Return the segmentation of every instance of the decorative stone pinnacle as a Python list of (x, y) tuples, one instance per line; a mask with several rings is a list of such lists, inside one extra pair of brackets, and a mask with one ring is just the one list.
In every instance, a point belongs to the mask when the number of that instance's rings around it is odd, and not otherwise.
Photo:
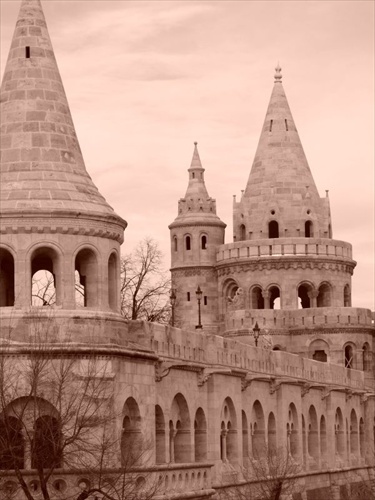
[(281, 82), (282, 76), (281, 72), (281, 68), (279, 64), (280, 63), (278, 63), (275, 69), (276, 73), (275, 74), (275, 82)]
[(196, 142), (194, 142), (194, 144), (196, 147), (198, 143)]

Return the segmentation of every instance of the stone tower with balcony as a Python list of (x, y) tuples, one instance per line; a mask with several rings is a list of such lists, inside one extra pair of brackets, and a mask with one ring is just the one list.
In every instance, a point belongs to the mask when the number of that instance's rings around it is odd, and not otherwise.
[(219, 295), (219, 317), (226, 319), (221, 324), (223, 334), (237, 337), (250, 343), (252, 329), (257, 321), (264, 340), (277, 349), (298, 353), (322, 361), (330, 361), (352, 367), (369, 369), (370, 364), (368, 360), (371, 343), (371, 316), (368, 310), (351, 307), (351, 279), (356, 263), (352, 257), (352, 245), (332, 238), (332, 226), (328, 193), (320, 197), (304, 153), (297, 129), (283, 88), (281, 70), (279, 65), (276, 69), (274, 85), (247, 185), (239, 201), (234, 200), (233, 215), (233, 243), (218, 247), (217, 264)]
[(206, 330), (216, 331), (218, 324), (218, 297), (217, 278), (215, 269), (217, 248), (224, 243), (224, 232), (226, 226), (216, 214), (216, 201), (210, 197), (205, 186), (204, 175), (205, 170), (202, 166), (196, 143), (195, 143), (192, 161), (189, 170), (189, 178), (187, 190), (184, 198), (180, 199), (178, 203), (178, 214), (173, 223), (169, 226), (171, 242), (171, 262), (172, 288), (176, 296), (174, 308), (175, 321), (177, 325), (186, 328), (193, 329), (199, 325), (199, 309), (196, 294), (199, 285), (202, 295), (200, 300), (201, 324), (205, 326)]

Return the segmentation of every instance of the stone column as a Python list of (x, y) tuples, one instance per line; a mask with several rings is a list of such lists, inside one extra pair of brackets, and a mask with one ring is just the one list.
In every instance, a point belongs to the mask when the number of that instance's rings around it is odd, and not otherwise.
[(314, 290), (315, 291), (310, 291), (308, 292), (308, 296), (310, 299), (310, 308), (316, 308), (317, 306), (317, 299), (319, 292)]
[(262, 294), (264, 301), (264, 309), (270, 309), (270, 292), (268, 291), (263, 291)]

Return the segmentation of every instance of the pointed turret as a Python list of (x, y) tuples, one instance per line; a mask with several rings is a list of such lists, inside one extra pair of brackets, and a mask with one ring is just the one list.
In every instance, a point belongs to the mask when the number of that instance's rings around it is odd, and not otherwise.
[(23, 0), (21, 5), (1, 88), (1, 211), (3, 216), (7, 213), (18, 212), (64, 212), (95, 213), (117, 219), (122, 225), (126, 225), (114, 212), (94, 184), (86, 170), (48, 32), (40, 0)]
[[(245, 191), (240, 202), (235, 204), (234, 219), (234, 239), (245, 239), (290, 236), (305, 236), (305, 224), (310, 225), (316, 236), (329, 236), (329, 223), (324, 201), (320, 198), (303, 150), (299, 135), (292, 116), (282, 83), (281, 67), (277, 66), (274, 85), (253, 164)], [(270, 223), (274, 230), (269, 230)]]
[(169, 228), (175, 225), (186, 222), (190, 223), (197, 221), (207, 220), (217, 224), (225, 226), (216, 214), (216, 200), (210, 197), (206, 188), (204, 178), (204, 174), (205, 170), (202, 166), (197, 145), (195, 141), (193, 155), (190, 167), (188, 170), (189, 174), (189, 181), (185, 197), (180, 199), (178, 205), (178, 215), (176, 219)]
[(204, 180), (204, 169), (201, 162), (196, 142), (195, 141), (192, 161), (189, 170), (189, 181), (185, 197), (178, 201), (178, 215), (174, 221), (169, 227), (171, 238), (171, 261), (172, 287), (176, 295), (176, 303), (175, 312), (178, 325), (189, 329), (196, 327), (196, 305), (195, 294), (199, 285), (203, 294), (202, 311), (202, 325), (209, 331), (216, 331), (217, 321), (217, 277), (214, 271), (216, 263), (216, 251), (218, 246), (224, 243), (225, 225), (216, 214), (216, 201), (208, 195)]

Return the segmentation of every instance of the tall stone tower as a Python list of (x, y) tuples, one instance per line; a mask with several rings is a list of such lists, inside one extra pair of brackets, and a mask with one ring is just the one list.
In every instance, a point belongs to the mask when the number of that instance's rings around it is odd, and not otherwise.
[(197, 147), (195, 142), (193, 157), (189, 171), (189, 180), (185, 197), (178, 201), (178, 215), (174, 221), (169, 227), (171, 240), (171, 260), (172, 288), (176, 294), (175, 316), (177, 325), (184, 328), (193, 329), (199, 325), (196, 291), (199, 285), (202, 292), (201, 307), (201, 322), (206, 329), (215, 331), (217, 324), (218, 299), (216, 271), (215, 271), (217, 247), (224, 243), (225, 225), (216, 214), (216, 201), (208, 195), (204, 179), (204, 170), (202, 166)]
[(312, 177), (282, 84), (281, 69), (278, 65), (276, 70), (274, 86), (247, 185), (239, 202), (234, 202), (233, 226), (234, 242), (218, 248), (216, 269), (218, 274), (219, 318), (225, 318), (221, 325), (222, 334), (233, 336), (252, 343), (252, 330), (256, 322), (275, 348), (305, 355), (312, 358), (363, 369), (371, 343), (371, 316), (368, 310), (351, 307), (351, 277), (356, 264), (352, 257), (352, 247), (349, 243), (332, 239), (332, 227), (328, 194), (321, 199)]
[[(86, 170), (48, 32), (40, 0), (23, 0), (21, 5), (1, 88), (1, 127), (0, 266), (0, 303), (3, 326), (5, 316), (12, 316), (13, 321), (31, 306), (45, 304), (33, 300), (33, 278), (42, 270), (51, 275), (56, 315), (71, 317), (78, 308), (81, 316), (92, 316), (92, 310), (103, 311), (112, 317), (119, 316), (120, 247), (126, 222), (117, 215), (99, 192)], [(80, 287), (81, 299), (77, 302), (76, 287)]]

